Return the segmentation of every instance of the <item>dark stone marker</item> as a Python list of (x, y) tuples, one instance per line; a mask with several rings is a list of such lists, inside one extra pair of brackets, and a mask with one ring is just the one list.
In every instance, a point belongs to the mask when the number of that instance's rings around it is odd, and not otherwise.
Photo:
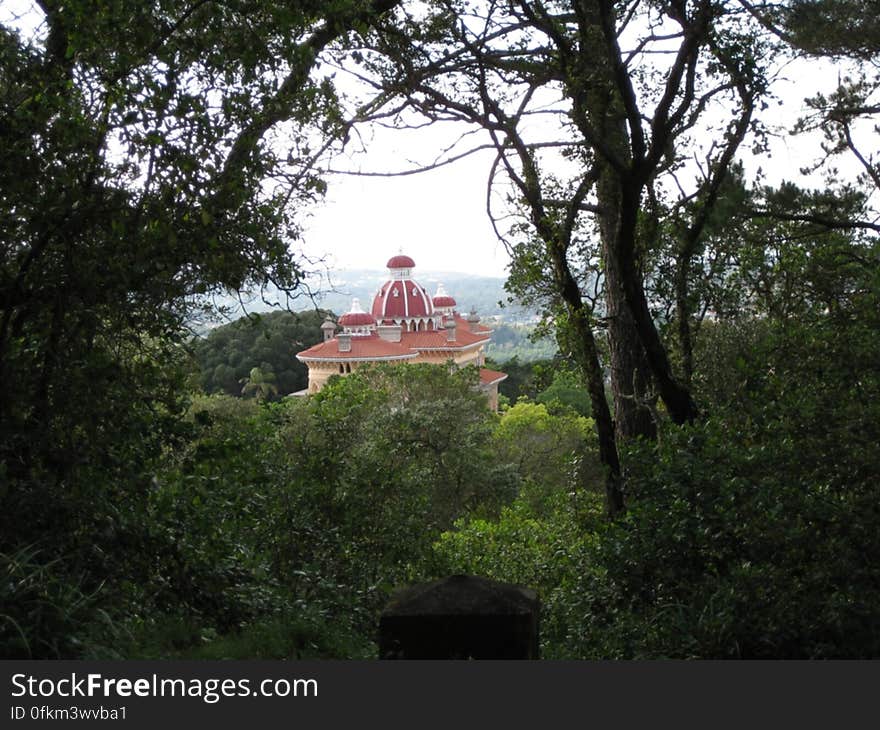
[(518, 586), (469, 575), (455, 575), (430, 583), (413, 585), (396, 592), (383, 612), (379, 624), (379, 655), (381, 659), (539, 659), (538, 630), (539, 601), (534, 591)]

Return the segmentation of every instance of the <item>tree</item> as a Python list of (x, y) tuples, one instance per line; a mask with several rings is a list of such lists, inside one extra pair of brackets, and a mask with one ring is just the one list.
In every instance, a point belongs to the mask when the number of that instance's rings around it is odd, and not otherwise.
[(756, 10), (765, 12), (765, 22), (776, 22), (775, 29), (797, 48), (814, 55), (859, 57), (870, 61), (880, 50), (880, 30), (876, 22), (878, 5), (875, 0), (794, 0), (782, 6), (764, 8), (759, 6)]
[(185, 327), (209, 293), (271, 283), (294, 296), (300, 290), (307, 263), (290, 248), (297, 238), (297, 211), (319, 197), (324, 183), (309, 170), (309, 148), (334, 128), (335, 96), (331, 83), (318, 72), (320, 54), (394, 5), (394, 0), (282, 3), (123, 0), (99, 5), (85, 0), (38, 0), (44, 26), (32, 39), (12, 27), (0, 27), (0, 143), (6, 152), (0, 165), (0, 450), (4, 486), (0, 494), (0, 549), (12, 551), (32, 540), (43, 540), (47, 561), (65, 553), (74, 569), (88, 565), (85, 591), (99, 585), (103, 566), (92, 560), (97, 535), (140, 530), (152, 461), (175, 435), (187, 390), (184, 349)]
[(493, 442), (499, 458), (516, 465), (517, 471), (530, 497), (544, 500), (560, 493), (570, 494), (573, 484), (584, 485), (590, 492), (600, 491), (601, 478), (596, 484), (595, 445), (592, 432), (594, 427), (590, 420), (567, 409), (561, 413), (553, 413), (544, 403), (532, 403), (526, 400), (518, 402), (504, 413), (493, 435)]
[[(650, 401), (655, 390), (675, 424), (693, 421), (698, 411), (685, 382), (675, 376), (645, 291), (646, 264), (661, 226), (664, 209), (687, 208), (678, 234), (683, 306), (698, 242), (738, 148), (755, 126), (754, 112), (766, 87), (762, 69), (767, 49), (750, 16), (739, 3), (707, 0), (661, 5), (638, 0), (624, 4), (593, 0), (575, 3), (434, 3), (427, 19), (401, 11), (381, 28), (370, 65), (386, 90), (406, 100), (390, 111), (404, 124), (407, 110), (434, 121), (462, 121), (484, 130), (496, 155), (490, 178), (490, 206), (494, 194), (520, 211), (521, 223), (510, 232), (514, 266), (511, 287), (546, 302), (564, 352), (571, 352), (586, 380), (599, 437), (600, 454), (609, 471), (607, 487), (609, 511), (615, 515), (623, 509), (617, 439), (653, 435)], [(596, 333), (601, 323), (608, 335), (614, 416), (608, 411)], [(688, 147), (699, 151), (699, 170), (691, 185), (683, 178)], [(695, 136), (699, 128), (715, 136), (701, 147)], [(602, 287), (600, 308), (592, 290), (599, 281)], [(709, 108), (723, 116), (707, 122)]]
[(317, 343), (321, 338), (320, 326), (327, 312), (314, 310), (296, 313), (281, 311), (243, 317), (229, 324), (213, 329), (204, 336), (195, 340), (192, 346), (201, 374), (201, 383), (206, 393), (224, 392), (230, 395), (241, 395), (241, 379), (248, 377), (252, 367), (266, 365), (275, 375), (279, 395), (285, 395), (304, 389), (307, 385), (308, 369), (296, 359), (296, 353)]
[[(794, 0), (783, 4), (768, 3), (744, 4), (764, 25), (785, 42), (793, 54), (812, 60), (833, 61), (839, 70), (837, 88), (830, 93), (821, 92), (806, 100), (810, 112), (801, 119), (795, 129), (799, 133), (820, 131), (824, 137), (822, 152), (814, 169), (825, 166), (833, 183), (838, 173), (832, 163), (841, 155), (851, 156), (861, 170), (860, 182), (876, 192), (880, 187), (880, 161), (872, 147), (877, 129), (876, 121), (880, 111), (878, 61), (880, 50), (880, 27), (876, 20), (880, 5), (874, 0)], [(876, 221), (869, 216), (849, 221), (850, 225), (878, 231)], [(808, 212), (800, 215), (809, 215), (815, 219), (815, 214)], [(837, 226), (842, 220), (837, 216)]]
[[(272, 539), (289, 546), (280, 552), (282, 572), (290, 575), (308, 565), (325, 564), (320, 580), (348, 586), (370, 601), (385, 598), (387, 589), (409, 578), (428, 553), (433, 540), (458, 517), (475, 512), (491, 514), (514, 497), (519, 486), (518, 475), (493, 452), (492, 433), (497, 417), (488, 409), (473, 368), (456, 371), (428, 364), (366, 367), (344, 377), (334, 376), (316, 396), (284, 401), (276, 436), (282, 458), (278, 468), (280, 509)], [(328, 556), (313, 553), (329, 543), (333, 546)]]
[(590, 401), (588, 393), (582, 388), (577, 374), (568, 370), (560, 369), (553, 373), (552, 382), (535, 397), (536, 402), (546, 405), (555, 410), (569, 410), (584, 417), (590, 417)]
[(325, 447), (347, 455), (345, 471), (357, 470), (370, 488), (383, 493), (397, 479), (399, 489), (409, 491), (426, 505), (418, 512), (418, 519), (429, 527), (446, 527), (465, 511), (501, 502), (513, 496), (516, 480), (507, 468), (500, 468), (490, 448), (495, 417), (486, 406), (486, 397), (479, 391), (476, 369), (472, 367), (452, 372), (430, 363), (407, 366), (380, 366), (364, 368), (350, 376), (338, 377), (327, 393), (323, 388), (315, 398), (315, 407), (332, 431), (324, 435)]
[(248, 378), (242, 380), (241, 394), (246, 397), (255, 396), (257, 400), (264, 401), (277, 395), (278, 391), (275, 374), (267, 367), (255, 367), (250, 370)]

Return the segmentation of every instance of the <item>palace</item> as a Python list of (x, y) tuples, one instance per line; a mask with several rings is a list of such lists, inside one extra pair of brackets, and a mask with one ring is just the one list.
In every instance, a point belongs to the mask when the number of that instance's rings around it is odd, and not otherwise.
[(296, 355), (309, 369), (308, 393), (318, 392), (332, 375), (346, 375), (369, 363), (429, 363), (444, 365), (451, 361), (457, 367), (473, 365), (479, 368), (480, 388), (488, 395), (490, 408), (498, 410), (498, 384), (506, 378), (506, 374), (483, 367), (485, 360), (484, 348), (490, 340), (492, 330), (480, 324), (480, 319), (473, 310), (467, 317), (458, 313), (455, 299), (446, 293), (441, 283), (433, 299), (411, 276), (416, 263), (408, 255), (393, 256), (387, 263), (389, 278), (374, 296), (370, 313), (363, 310), (357, 298), (353, 300), (350, 311), (340, 317), (336, 325), (328, 318), (322, 326), (324, 341)]

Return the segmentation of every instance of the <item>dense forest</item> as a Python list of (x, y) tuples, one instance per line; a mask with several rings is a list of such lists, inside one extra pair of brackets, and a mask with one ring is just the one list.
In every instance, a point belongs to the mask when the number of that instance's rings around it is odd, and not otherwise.
[(294, 357), (298, 353), (322, 340), (321, 325), (330, 312), (320, 311), (293, 312), (277, 311), (261, 315), (246, 316), (226, 325), (214, 329), (202, 337), (194, 338), (191, 343), (194, 358), (200, 372), (200, 387), (206, 394), (223, 393), (233, 396), (245, 395), (262, 399), (275, 400), (306, 388), (308, 383), (308, 369)]
[[(0, 652), (2, 658), (375, 658), (377, 615), (397, 585), (464, 572), (530, 586), (541, 597), (541, 654), (547, 658), (862, 658), (880, 654), (880, 250), (877, 219), (880, 27), (875, 0), (486, 1), (394, 0), (184, 2), (40, 0), (28, 16), (4, 11), (0, 35)], [(373, 124), (402, 130), (454, 123), (461, 143), (428, 153), (431, 168), (489, 148), (487, 211), (511, 259), (507, 290), (512, 299), (539, 312), (558, 352), (552, 359), (508, 359), (500, 413), (488, 410), (474, 371), (422, 365), (364, 368), (303, 399), (282, 397), (304, 383), (293, 353), (318, 339), (324, 312), (263, 314), (194, 338), (214, 297), (269, 288), (290, 311), (307, 295), (311, 263), (301, 252), (303, 217), (320, 204), (339, 156), (368, 143)], [(814, 161), (809, 175), (771, 185), (746, 162), (769, 151), (780, 108), (792, 117), (784, 133)], [(794, 104), (775, 94), (780, 69), (807, 61), (835, 70), (833, 89), (810, 89)]]

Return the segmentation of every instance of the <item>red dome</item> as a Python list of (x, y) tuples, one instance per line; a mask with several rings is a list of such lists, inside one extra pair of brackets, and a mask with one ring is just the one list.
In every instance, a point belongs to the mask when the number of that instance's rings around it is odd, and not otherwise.
[(372, 315), (362, 311), (360, 312), (350, 312), (341, 316), (338, 321), (339, 325), (346, 327), (350, 327), (370, 325), (375, 325), (375, 321)]
[(374, 299), (372, 309), (372, 315), (377, 320), (426, 317), (433, 315), (433, 307), (430, 297), (422, 286), (410, 279), (401, 279), (386, 282)]
[(349, 312), (341, 316), (338, 321), (339, 325), (349, 328), (354, 327), (375, 326), (375, 320), (372, 315), (367, 313), (362, 309), (358, 298), (354, 298)]
[(438, 285), (438, 289), (433, 299), (433, 305), (438, 308), (448, 308), (456, 306), (456, 300), (447, 293), (442, 283)]
[(387, 262), (387, 268), (392, 269), (414, 268), (415, 264), (414, 260), (408, 256), (401, 254), (394, 256)]

